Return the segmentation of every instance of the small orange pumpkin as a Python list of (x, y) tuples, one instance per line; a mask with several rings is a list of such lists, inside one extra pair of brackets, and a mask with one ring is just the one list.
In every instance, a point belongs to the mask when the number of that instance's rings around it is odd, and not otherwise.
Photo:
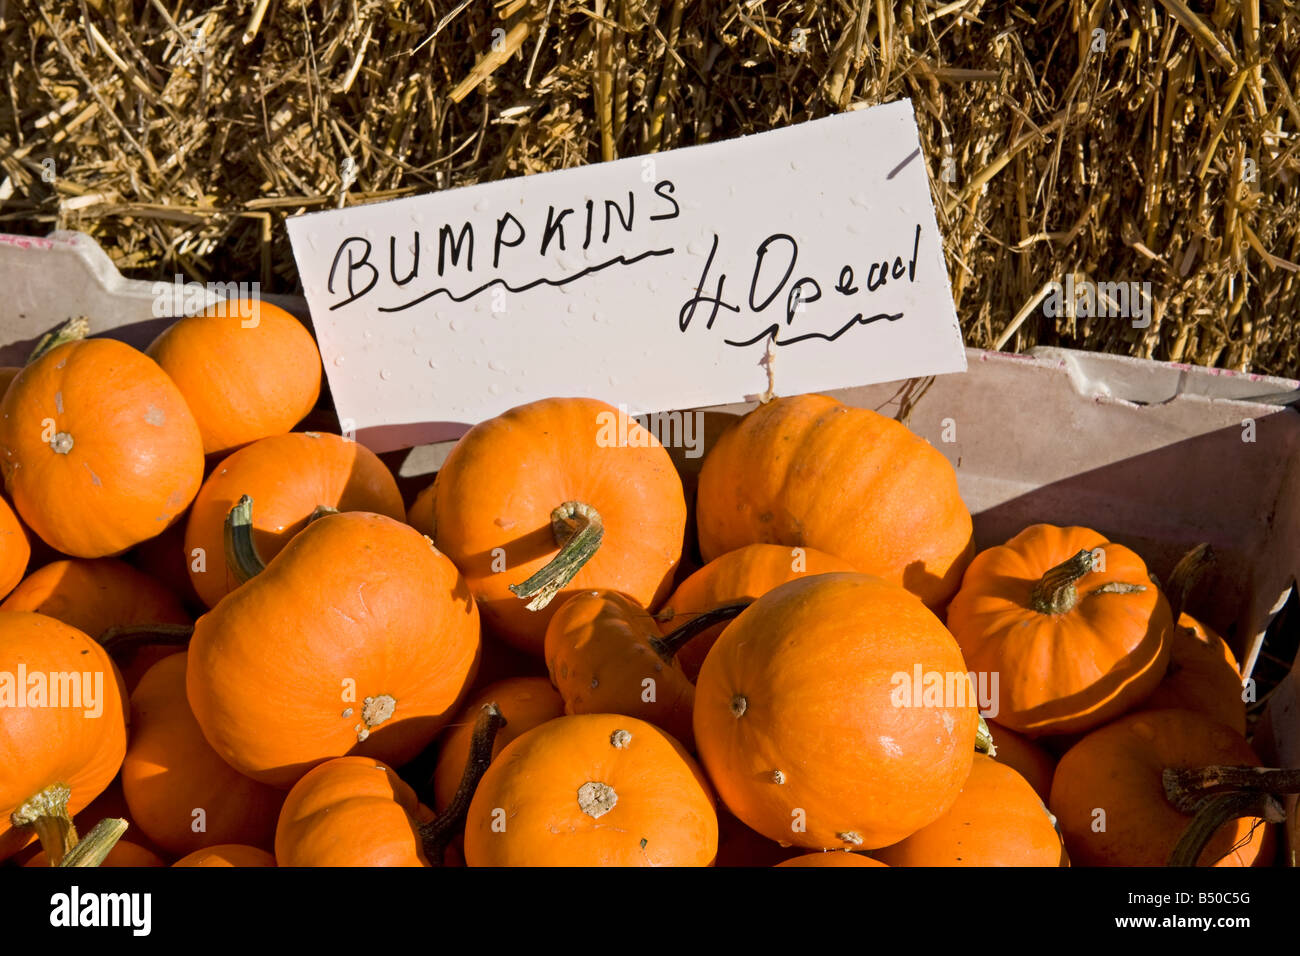
[(793, 580), (759, 598), (727, 627), (706, 659), (696, 686), (694, 729), (699, 755), (726, 806), (741, 820), (770, 839), (811, 849), (869, 849), (895, 843), (938, 818), (953, 804), (971, 768), (979, 716), (962, 657), (952, 636), (915, 595), (882, 579), (858, 573), (830, 573)]
[(113, 555), (162, 532), (192, 501), (201, 483), (204, 466), (201, 437), (186, 401), (166, 373), (144, 354), (118, 341), (103, 339), (67, 343), (56, 347), (26, 367), (14, 381), (0, 403), (0, 447), (7, 486), (23, 522), (53, 548), (70, 556), (89, 558)]
[(893, 867), (954, 866), (970, 867), (1001, 866), (1061, 867), (1069, 864), (1054, 820), (1039, 796), (1019, 772), (983, 754), (976, 753), (970, 774), (956, 801), (942, 816), (895, 845), (877, 850), (876, 857)]
[(320, 394), (321, 360), (312, 336), (296, 318), (276, 306), (252, 298), (219, 303), (200, 315), (181, 318), (169, 326), (148, 348), (148, 353), (174, 381), (192, 409), (206, 455), (225, 454), (255, 440), (288, 432), (312, 410)]
[[(783, 583), (806, 575), (855, 570), (849, 562), (812, 548), (759, 543), (745, 546), (717, 557), (682, 581), (656, 617), (665, 636), (705, 611), (728, 604), (754, 600)], [(700, 633), (678, 650), (676, 657), (688, 679), (694, 682), (706, 656), (727, 624), (721, 621)]]
[(774, 866), (795, 868), (816, 867), (888, 867), (888, 864), (859, 853), (840, 851), (821, 851), (797, 856), (776, 864)]
[[(178, 599), (155, 579), (116, 558), (56, 560), (29, 575), (0, 606), (0, 610), (35, 611), (57, 619), (102, 642), (109, 629), (151, 624), (186, 625), (192, 621)], [(142, 675), (155, 662), (179, 649), (175, 646), (145, 645), (118, 657), (127, 689), (133, 689)]]
[(1211, 629), (1184, 612), (1172, 634), (1170, 661), (1163, 679), (1142, 705), (1144, 709), (1184, 708), (1210, 716), (1244, 735), (1246, 731), (1246, 705), (1239, 665), (1227, 642)]
[(401, 496), (392, 474), (374, 453), (357, 443), (330, 433), (288, 433), (255, 441), (228, 456), (212, 471), (197, 495), (187, 521), (184, 548), (190, 559), (190, 579), (204, 603), (211, 607), (240, 583), (235, 571), (228, 566), (224, 552), (223, 538), (225, 518), (242, 496), (249, 495), (257, 504), (253, 528), (254, 543), (263, 560), (269, 561), (316, 516), (325, 511), (367, 511), (400, 520), (405, 516)]
[(662, 639), (654, 618), (632, 598), (615, 591), (598, 590), (582, 592), (568, 599), (552, 618), (546, 634), (545, 657), (551, 681), (563, 698), (566, 714), (614, 713), (637, 717), (661, 727), (689, 749), (694, 747), (692, 722), (694, 688), (673, 657), (677, 648), (716, 621), (728, 619), (741, 611), (743, 605), (728, 605), (721, 613), (717, 608), (695, 617), (671, 637)]
[(235, 844), (222, 844), (199, 849), (176, 861), (172, 866), (185, 868), (192, 867), (276, 867), (275, 857), (265, 850), (250, 846)]
[(0, 860), (7, 858), (37, 837), (56, 864), (78, 839), (71, 819), (110, 785), (125, 754), (127, 713), (121, 676), (103, 648), (87, 635), (52, 618), (31, 612), (0, 612)]
[(150, 840), (177, 857), (214, 843), (239, 843), (270, 847), (284, 793), (242, 775), (220, 758), (207, 743), (185, 697), (187, 656), (183, 651), (160, 660), (142, 678), (131, 695), (132, 733), (122, 769), (122, 788), (133, 819)]
[(853, 408), (823, 394), (779, 398), (760, 406), (724, 431), (702, 463), (696, 507), (701, 552), (706, 562), (754, 542), (811, 547), (848, 561), (856, 570), (880, 576), (915, 593), (930, 607), (941, 607), (956, 590), (974, 550), (971, 515), (960, 498), (955, 471), (940, 452), (899, 423), (867, 409)]
[(667, 596), (682, 549), (687, 510), (681, 483), (668, 453), (645, 428), (624, 416), (626, 444), (614, 423), (623, 412), (592, 398), (548, 399), (521, 406), (475, 426), (453, 447), (436, 479), (433, 495), (434, 542), (462, 571), (488, 625), (504, 640), (541, 657), (548, 622), (561, 601), (579, 591), (596, 588), (619, 590), (652, 610)]
[(967, 569), (961, 589), (948, 608), (947, 623), (973, 672), (999, 676), (998, 723), (1028, 736), (1075, 733), (1099, 726), (1141, 703), (1152, 692), (1164, 674), (1169, 657), (1172, 628), (1171, 609), (1137, 554), (1089, 529), (1038, 524), (1025, 529), (1004, 545), (981, 552)]
[(718, 847), (718, 824), (712, 792), (702, 771), (679, 743), (649, 723), (623, 715), (591, 714), (556, 718), (516, 738), (487, 769), (471, 803), (465, 831), (465, 856), (468, 866), (705, 866), (713, 863)]
[(7, 501), (0, 497), (0, 597), (7, 595), (20, 583), (26, 570), (30, 557), (30, 545), (26, 531)]
[(433, 780), (434, 807), (440, 811), (450, 804), (460, 785), (469, 756), (476, 719), (485, 704), (495, 702), (505, 720), (505, 725), (495, 737), (493, 759), (513, 740), (527, 731), (564, 714), (564, 702), (546, 677), (518, 677), (498, 681), (483, 688), (464, 706), (454, 722), (445, 729)]
[(452, 716), (473, 679), (479, 648), (479, 614), (458, 570), (422, 534), (394, 519), (360, 511), (322, 517), (297, 535), (264, 570), (225, 597), (196, 623), (189, 650), (186, 694), (205, 737), (221, 757), (246, 776), (286, 789), (315, 764), (346, 754), (371, 756), (399, 767), (420, 752)]
[(356, 756), (331, 759), (309, 770), (290, 790), (279, 818), (275, 838), (275, 856), (278, 866), (369, 866), (402, 867), (428, 866), (418, 826), (419, 802), (414, 791), (385, 763), (371, 758)]
[[(1163, 866), (1193, 818), (1171, 805), (1163, 788), (1163, 770), (1225, 765), (1259, 767), (1260, 761), (1242, 735), (1214, 719), (1185, 709), (1134, 712), (1091, 732), (1061, 757), (1054, 776), (1049, 806), (1057, 818), (1070, 856), (1076, 864), (1088, 866)], [(1270, 830), (1258, 818), (1240, 818), (1223, 824), (1200, 855), (1201, 864), (1227, 867), (1267, 865), (1271, 860)]]

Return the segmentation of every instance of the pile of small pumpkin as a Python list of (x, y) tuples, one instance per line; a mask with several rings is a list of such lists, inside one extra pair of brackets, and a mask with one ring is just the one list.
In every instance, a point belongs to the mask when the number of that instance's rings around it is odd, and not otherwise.
[[(632, 420), (626, 445), (602, 444), (598, 422), (615, 409), (590, 399), (545, 399), (471, 428), (408, 510), (387, 467), (363, 446), (333, 434), (292, 431), (319, 399), (320, 357), (309, 333), (287, 312), (258, 303), (178, 320), (146, 351), (63, 333), (0, 381), (0, 452), (12, 506), (0, 504), (0, 854), (32, 865), (322, 866), (533, 865), (1115, 865), (1164, 863), (1215, 785), (1200, 768), (1259, 765), (1246, 740), (1240, 673), (1223, 639), (1174, 609), (1135, 553), (1087, 529), (1038, 525), (978, 556), (952, 466), (900, 423), (819, 395), (772, 400), (729, 427), (704, 459), (692, 510), (670, 454)], [(1243, 866), (1268, 862), (1270, 813), (1239, 804), (1203, 821), (1189, 861)], [(55, 684), (74, 673), (103, 688), (93, 707), (52, 706)], [(984, 724), (968, 672), (999, 675), (997, 723)], [(1189, 771), (1172, 803), (1163, 771)], [(29, 678), (53, 676), (39, 702)]]

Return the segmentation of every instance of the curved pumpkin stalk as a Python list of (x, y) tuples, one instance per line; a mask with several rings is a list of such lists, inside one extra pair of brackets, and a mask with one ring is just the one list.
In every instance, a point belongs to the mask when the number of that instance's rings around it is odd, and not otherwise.
[(508, 723), (494, 700), (482, 706), (474, 727), (468, 759), (458, 788), (452, 800), (434, 820), (420, 827), (419, 832), (426, 858), (431, 866), (439, 867), (444, 865), (445, 851), (455, 835), (463, 829), (470, 805), (479, 782), (492, 760), (495, 739), (499, 730)]
[(253, 539), (252, 518), (253, 499), (247, 495), (243, 495), (229, 513), (224, 524), (224, 546), (227, 565), (241, 585), (265, 570), (265, 564), (258, 553)]
[(995, 758), (997, 750), (992, 733), (982, 713), (978, 719), (975, 747), (975, 751)]
[(54, 349), (69, 342), (80, 341), (86, 338), (90, 330), (89, 318), (83, 316), (79, 316), (69, 320), (57, 329), (46, 334), (39, 340), (28, 359), (28, 364), (33, 363)]
[(694, 638), (716, 624), (733, 619), (751, 605), (753, 601), (744, 601), (720, 606), (700, 614), (662, 638), (656, 637), (651, 638), (650, 645), (663, 660), (670, 661), (677, 652)]
[(531, 598), (526, 608), (535, 611), (545, 608), (556, 595), (565, 588), (600, 547), (604, 532), (603, 521), (597, 509), (581, 501), (568, 501), (555, 508), (550, 517), (555, 541), (561, 550), (547, 565), (523, 582), (508, 588), (519, 598)]
[(98, 867), (128, 828), (126, 819), (110, 818), (102, 820), (83, 838), (79, 838), (73, 821), (68, 812), (68, 803), (72, 790), (65, 784), (57, 783), (47, 787), (24, 802), (9, 816), (14, 827), (34, 829), (50, 866), (85, 867)]
[(1277, 798), (1279, 794), (1300, 793), (1300, 769), (1213, 766), (1193, 769), (1164, 769), (1163, 782), (1167, 799), (1179, 812), (1195, 814), (1165, 864), (1171, 867), (1196, 866), (1204, 849), (1223, 824), (1242, 817), (1260, 818), (1267, 823), (1280, 823), (1286, 820), (1285, 808)]
[(161, 624), (142, 624), (113, 626), (105, 630), (98, 641), (110, 655), (146, 645), (174, 645), (179, 646), (187, 644), (194, 631), (193, 625)]
[(60, 867), (99, 867), (129, 827), (127, 821), (122, 818), (104, 818), (56, 865)]

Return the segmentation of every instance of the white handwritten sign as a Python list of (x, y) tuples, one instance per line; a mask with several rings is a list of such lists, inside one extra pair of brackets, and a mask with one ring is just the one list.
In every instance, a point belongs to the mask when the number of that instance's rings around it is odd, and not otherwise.
[(776, 394), (792, 394), (964, 370), (965, 359), (910, 101), (902, 101), (735, 140), (294, 218), (287, 223), (337, 410), (359, 440), (379, 451), (457, 437), (467, 426), (529, 401), (552, 396), (594, 396), (638, 414), (740, 401), (767, 391), (769, 364)]

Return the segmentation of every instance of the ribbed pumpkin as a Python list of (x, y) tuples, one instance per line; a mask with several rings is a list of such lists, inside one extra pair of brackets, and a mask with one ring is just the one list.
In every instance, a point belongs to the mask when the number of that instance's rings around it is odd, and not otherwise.
[(20, 582), (26, 570), (30, 557), (30, 546), (26, 531), (6, 500), (0, 497), (0, 597), (9, 594)]
[(199, 430), (181, 392), (163, 370), (142, 353), (122, 343), (106, 339), (63, 343), (26, 367), (14, 381), (0, 403), (0, 445), (7, 488), (24, 523), (54, 549), (72, 556), (89, 558), (115, 555), (163, 531), (189, 505), (201, 484), (204, 462)]
[(333, 759), (316, 766), (295, 783), (284, 803), (275, 834), (275, 856), (278, 866), (415, 867), (428, 865), (419, 834), (420, 805), (414, 791), (385, 763), (371, 758), (356, 756)]
[(774, 865), (780, 867), (800, 868), (815, 867), (888, 867), (888, 864), (859, 853), (839, 851), (825, 851), (799, 855)]
[(1137, 554), (1089, 529), (1038, 524), (1025, 529), (1004, 545), (981, 552), (967, 569), (961, 589), (948, 608), (947, 623), (973, 672), (999, 675), (998, 723), (1029, 736), (1075, 733), (1097, 727), (1141, 703), (1162, 679), (1168, 662), (1172, 632), (1171, 610)]
[[(667, 600), (656, 618), (662, 632), (666, 635), (705, 611), (739, 601), (756, 599), (779, 585), (806, 575), (855, 570), (849, 562), (812, 548), (759, 543), (746, 546), (719, 556), (686, 578)], [(680, 648), (675, 657), (688, 679), (694, 682), (706, 656), (726, 625), (723, 621), (707, 629)]]
[(465, 834), (465, 855), (468, 866), (706, 866), (714, 861), (718, 843), (718, 827), (712, 791), (702, 771), (679, 743), (652, 725), (628, 716), (603, 714), (568, 716), (549, 721), (515, 739), (487, 769), (470, 805)]
[(475, 694), (461, 710), (455, 721), (445, 729), (433, 780), (434, 802), (435, 809), (441, 810), (449, 805), (457, 791), (469, 757), (476, 718), (485, 703), (495, 702), (506, 722), (494, 740), (493, 758), (518, 736), (564, 713), (564, 702), (546, 677), (516, 677), (492, 683)]
[(706, 562), (749, 544), (761, 542), (814, 548), (847, 561), (858, 570), (906, 587), (931, 607), (940, 607), (956, 591), (973, 551), (972, 520), (959, 494), (955, 472), (943, 455), (899, 423), (867, 409), (853, 408), (821, 394), (776, 399), (759, 407), (727, 429), (706, 456), (701, 470), (696, 508), (701, 552)]
[(157, 662), (143, 677), (131, 695), (131, 737), (122, 770), (122, 786), (133, 820), (154, 843), (178, 857), (215, 843), (239, 843), (271, 847), (284, 792), (245, 777), (221, 759), (207, 743), (185, 697), (187, 655), (180, 652)]
[[(53, 851), (57, 862), (77, 838), (70, 819), (112, 783), (126, 750), (126, 705), (121, 676), (100, 645), (80, 631), (50, 617), (30, 612), (0, 612), (0, 860), (7, 858), (40, 834), (42, 845)], [(29, 824), (19, 828), (14, 814)]]
[(223, 524), (232, 507), (246, 494), (255, 501), (253, 540), (263, 560), (270, 560), (321, 510), (374, 512), (401, 521), (404, 517), (403, 503), (393, 475), (372, 451), (355, 442), (327, 433), (294, 433), (261, 439), (226, 457), (205, 481), (194, 502), (186, 527), (184, 550), (190, 557), (190, 579), (201, 598), (210, 608), (238, 585), (238, 579), (227, 564), (223, 547)]
[(1048, 800), (1056, 761), (1052, 754), (1032, 740), (990, 720), (987, 724), (997, 751), (991, 755), (996, 761), (1013, 769), (1025, 779), (1044, 802)]
[[(187, 625), (191, 619), (179, 600), (158, 581), (116, 558), (56, 560), (29, 575), (0, 606), (0, 610), (35, 611), (57, 619), (100, 641), (111, 628), (151, 624)], [(144, 672), (158, 660), (178, 650), (175, 646), (147, 645), (117, 656), (128, 691), (133, 689)]]
[(506, 641), (541, 657), (549, 618), (564, 599), (581, 590), (598, 588), (622, 591), (652, 611), (667, 597), (682, 549), (686, 515), (683, 487), (666, 450), (637, 422), (624, 418), (627, 441), (623, 444), (615, 426), (622, 411), (597, 400), (574, 398), (543, 400), (512, 409), (471, 429), (453, 448), (436, 479), (433, 495), (435, 542), (462, 571), (489, 627)]
[(288, 432), (311, 411), (320, 394), (321, 360), (312, 336), (299, 321), (279, 307), (257, 300), (232, 300), (210, 308), (201, 315), (182, 318), (170, 325), (149, 347), (148, 354), (169, 374), (184, 395), (197, 421), (205, 455), (224, 454), (257, 439)]
[(1244, 735), (1246, 731), (1246, 707), (1242, 680), (1237, 660), (1225, 640), (1210, 628), (1184, 612), (1172, 634), (1170, 659), (1166, 673), (1153, 692), (1142, 704), (1143, 709), (1184, 708), (1210, 716)]
[(408, 524), (430, 537), (436, 539), (436, 531), (434, 523), (434, 494), (436, 487), (436, 482), (428, 485), (419, 492), (408, 509), (406, 519)]
[(975, 697), (958, 647), (936, 617), (912, 593), (872, 575), (835, 573), (802, 578), (779, 586), (758, 599), (726, 628), (703, 665), (696, 688), (694, 730), (700, 757), (726, 806), (741, 820), (770, 839), (811, 849), (868, 849), (893, 844), (936, 819), (951, 806), (970, 771), (978, 720)]
[(197, 622), (189, 650), (187, 695), (204, 736), (223, 759), (253, 779), (286, 789), (314, 765), (345, 753), (373, 757), (400, 766), (424, 748), (453, 714), (473, 678), (479, 646), (479, 618), (473, 599), (456, 568), (413, 528), (382, 515), (353, 511), (319, 518), (296, 536), (265, 569), (229, 595)]
[(199, 849), (176, 861), (172, 866), (181, 868), (198, 867), (276, 867), (276, 860), (272, 854), (256, 847), (236, 844), (222, 844)]
[[(1086, 866), (1163, 866), (1193, 818), (1175, 808), (1165, 796), (1162, 775), (1165, 768), (1182, 769), (1222, 765), (1256, 767), (1261, 763), (1243, 736), (1214, 719), (1187, 710), (1169, 709), (1132, 713), (1091, 732), (1062, 756), (1054, 776), (1049, 806), (1057, 818), (1073, 863)], [(1222, 825), (1200, 855), (1200, 864), (1226, 867), (1267, 865), (1271, 859), (1268, 827), (1255, 818), (1241, 818)]]
[(983, 867), (990, 866), (1057, 867), (1069, 864), (1051, 815), (1028, 781), (1013, 769), (983, 754), (976, 754), (970, 775), (953, 805), (939, 818), (897, 844), (876, 850), (875, 857), (893, 867)]

